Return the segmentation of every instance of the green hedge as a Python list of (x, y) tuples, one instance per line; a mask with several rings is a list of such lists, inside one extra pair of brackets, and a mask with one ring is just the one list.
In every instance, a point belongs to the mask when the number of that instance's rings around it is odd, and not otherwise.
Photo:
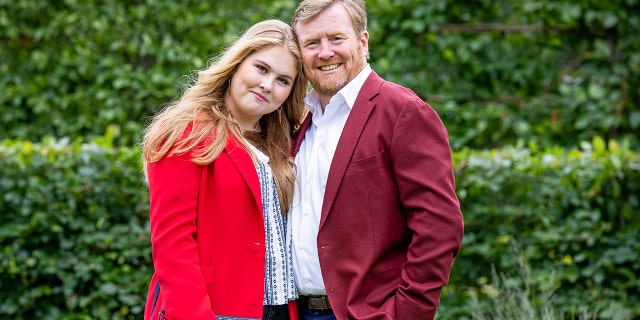
[(56, 140), (49, 138), (39, 144), (10, 140), (0, 143), (0, 234), (0, 319), (128, 319), (141, 314), (147, 285), (153, 268), (150, 259), (150, 244), (148, 232), (148, 198), (141, 174), (138, 149), (111, 148), (109, 139), (95, 140), (91, 145), (64, 139)]
[[(457, 187), (465, 222), (465, 234), (462, 253), (457, 259), (444, 300), (453, 310), (458, 303), (479, 299), (481, 308), (502, 293), (493, 283), (496, 276), (491, 272), (494, 267), (498, 276), (507, 276), (506, 286), (518, 286), (529, 291), (532, 303), (553, 305), (562, 315), (579, 316), (583, 311), (598, 315), (598, 319), (630, 319), (640, 316), (640, 197), (640, 162), (637, 155), (630, 150), (627, 144), (595, 138), (592, 143), (582, 142), (580, 150), (555, 148), (541, 150), (535, 145), (480, 152), (467, 150), (455, 154)], [(461, 305), (452, 313), (469, 314), (468, 306)]]
[[(640, 148), (637, 136), (640, 124), (640, 0), (539, 0), (517, 1), (397, 0), (368, 0), (371, 62), (374, 69), (386, 78), (412, 88), (441, 114), (450, 134), (453, 148), (490, 148), (513, 144), (519, 139), (574, 148), (576, 142), (598, 136), (620, 140), (627, 136), (633, 148)], [(299, 0), (222, 0), (212, 1), (184, 0), (109, 1), (97, 5), (92, 1), (5, 0), (0, 2), (0, 116), (0, 140), (8, 138), (39, 141), (44, 135), (93, 137), (103, 135), (110, 124), (117, 128), (116, 145), (135, 145), (142, 125), (158, 106), (173, 99), (188, 80), (185, 76), (202, 67), (230, 40), (257, 21), (274, 17), (288, 21)]]
[[(570, 316), (581, 306), (599, 314), (600, 319), (629, 319), (640, 316), (640, 198), (640, 161), (627, 145), (596, 139), (591, 143), (583, 143), (580, 149), (565, 150), (560, 148), (538, 149), (534, 144), (505, 149), (479, 152), (466, 149), (454, 153), (458, 191), (466, 224), (463, 250), (455, 262), (450, 285), (445, 288), (439, 313), (442, 319), (462, 319), (470, 317), (474, 307), (486, 308), (501, 291), (492, 284), (492, 265), (497, 273), (509, 276), (513, 285), (526, 286), (533, 294), (532, 304), (550, 303), (535, 297), (546, 292), (554, 292), (551, 301), (562, 314)], [(10, 140), (0, 141), (0, 221), (0, 318), (30, 319), (41, 318), (66, 319), (140, 319), (148, 281), (152, 271), (148, 230), (148, 195), (140, 170), (139, 148), (114, 148), (111, 135), (88, 142), (48, 138), (39, 143)]]
[(373, 67), (387, 78), (409, 86), (437, 109), (450, 132), (452, 148), (459, 149), (466, 147), (480, 149), (513, 145), (520, 139), (537, 142), (541, 145), (575, 147), (577, 142), (599, 136), (620, 140), (627, 136), (636, 151), (640, 146), (637, 133), (640, 127), (640, 0), (614, 0), (610, 1), (584, 0), (474, 1), (439, 0), (432, 1), (416, 0), (367, 0), (370, 16), (370, 44)]
[[(55, 1), (28, 0), (24, 1), (0, 1), (0, 57), (0, 107), (3, 115), (0, 119), (0, 139), (13, 138), (38, 141), (45, 135), (94, 137), (103, 135), (110, 125), (118, 131), (115, 142), (119, 145), (133, 145), (138, 139), (141, 126), (158, 106), (171, 100), (188, 80), (184, 76), (195, 70), (206, 67), (208, 59), (219, 53), (220, 49), (253, 23), (280, 13), (282, 3), (267, 1), (238, 0), (228, 1), (171, 0), (149, 1), (111, 1), (98, 4), (93, 1)], [(293, 11), (294, 2), (289, 2), (286, 11)]]

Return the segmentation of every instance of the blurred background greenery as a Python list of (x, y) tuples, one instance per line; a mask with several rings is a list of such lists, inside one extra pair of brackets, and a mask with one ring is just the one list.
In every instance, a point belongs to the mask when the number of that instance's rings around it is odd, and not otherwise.
[[(640, 144), (640, 0), (596, 0), (468, 1), (368, 0), (371, 65), (381, 76), (410, 88), (437, 110), (448, 130), (454, 155), (457, 185), (466, 225), (463, 249), (453, 268), (450, 285), (444, 289), (438, 319), (590, 319), (632, 319), (640, 317), (640, 216), (640, 166), (637, 154)], [(192, 75), (251, 24), (272, 17), (289, 22), (297, 0), (142, 1), (0, 0), (0, 251), (0, 319), (141, 319), (148, 278), (152, 271), (148, 234), (148, 199), (140, 169), (138, 144), (142, 127), (159, 107), (177, 97)]]

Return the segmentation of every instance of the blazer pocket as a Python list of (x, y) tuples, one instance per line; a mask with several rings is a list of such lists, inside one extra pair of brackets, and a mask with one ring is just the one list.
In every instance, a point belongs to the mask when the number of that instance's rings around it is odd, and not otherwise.
[(214, 283), (215, 269), (215, 268), (211, 266), (205, 266), (201, 265), (200, 268), (201, 268), (201, 272), (205, 281), (206, 285), (210, 285)]
[(377, 309), (384, 305), (385, 301), (395, 296), (400, 277), (402, 272), (401, 267), (393, 267), (383, 271), (367, 275), (365, 279), (364, 293), (367, 304), (371, 307)]
[(376, 154), (363, 158), (359, 159), (355, 159), (350, 162), (348, 166), (345, 174), (349, 175), (358, 173), (384, 166), (384, 150)]

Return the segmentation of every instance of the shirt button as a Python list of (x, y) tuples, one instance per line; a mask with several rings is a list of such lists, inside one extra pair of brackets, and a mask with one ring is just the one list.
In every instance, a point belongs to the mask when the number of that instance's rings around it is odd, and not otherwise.
[(310, 182), (312, 181), (312, 178), (311, 177), (307, 177), (307, 182), (311, 183)]

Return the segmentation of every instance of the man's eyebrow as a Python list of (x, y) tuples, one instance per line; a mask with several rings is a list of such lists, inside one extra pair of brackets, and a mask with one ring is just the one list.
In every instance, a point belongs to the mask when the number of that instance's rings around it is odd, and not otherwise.
[(340, 31), (334, 31), (336, 32), (327, 33), (319, 37), (317, 36), (310, 37), (306, 38), (301, 37), (298, 39), (300, 39), (302, 43), (306, 43), (314, 41), (318, 41), (319, 38), (327, 37), (328, 38), (332, 38), (338, 36), (344, 38), (348, 37), (348, 32)]
[(338, 31), (328, 34), (328, 37), (333, 37), (338, 36), (345, 37), (349, 34), (347, 32)]
[(307, 44), (307, 43), (316, 41), (319, 39), (316, 37), (311, 37), (307, 38), (300, 38), (302, 44)]

